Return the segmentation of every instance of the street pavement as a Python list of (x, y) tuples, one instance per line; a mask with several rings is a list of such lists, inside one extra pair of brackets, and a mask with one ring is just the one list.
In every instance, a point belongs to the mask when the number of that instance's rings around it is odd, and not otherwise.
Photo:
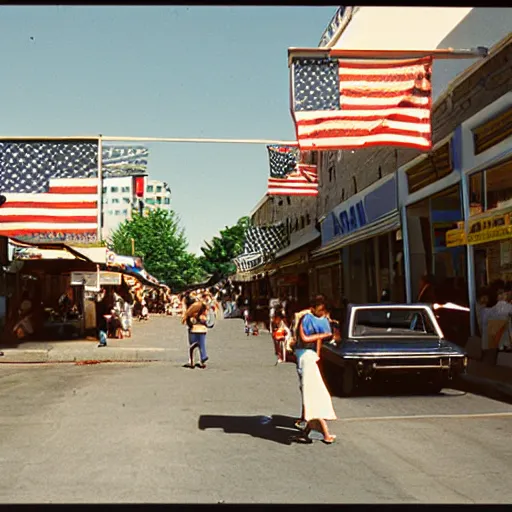
[(307, 446), (289, 442), (301, 402), (294, 364), (276, 365), (269, 334), (246, 337), (241, 320), (222, 320), (208, 334), (209, 368), (186, 369), (186, 333), (177, 318), (154, 318), (142, 328), (148, 338), (176, 355), (169, 361), (135, 363), (0, 365), (0, 503), (442, 503), (511, 503), (512, 487), (507, 479), (512, 466), (512, 405), (449, 388), (436, 397), (381, 389), (369, 396), (332, 399), (339, 419), (330, 425), (338, 441), (330, 446), (317, 442)]

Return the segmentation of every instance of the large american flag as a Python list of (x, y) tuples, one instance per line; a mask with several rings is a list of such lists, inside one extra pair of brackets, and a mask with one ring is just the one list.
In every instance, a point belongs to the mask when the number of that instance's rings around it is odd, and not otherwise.
[(267, 145), (269, 156), (270, 176), (268, 179), (268, 195), (307, 196), (314, 196), (318, 195), (318, 180), (317, 165), (312, 165), (299, 163), (300, 153), (296, 147), (281, 145)]
[(400, 146), (425, 150), (431, 149), (431, 75), (432, 57), (403, 61), (360, 61), (323, 58), (307, 58), (295, 57), (292, 61), (292, 109), (300, 150), (327, 150), (350, 149), (381, 145)]
[(6, 202), (0, 208), (0, 235), (30, 240), (79, 241), (95, 241), (98, 225), (98, 141), (8, 141), (0, 142), (0, 191), (6, 198)]

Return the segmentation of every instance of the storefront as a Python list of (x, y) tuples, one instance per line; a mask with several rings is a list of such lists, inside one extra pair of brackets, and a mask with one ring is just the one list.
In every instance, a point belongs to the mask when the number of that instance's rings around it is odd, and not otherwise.
[[(395, 175), (389, 175), (337, 206), (326, 216), (321, 225), (322, 245), (320, 249), (312, 252), (312, 263), (319, 269), (331, 267), (330, 274), (332, 292), (349, 302), (358, 303), (379, 302), (384, 291), (391, 301), (403, 302), (402, 241), (400, 227), (400, 218), (397, 200), (397, 181)], [(337, 254), (340, 256), (336, 265)], [(328, 277), (324, 277), (325, 284)]]
[[(471, 333), (482, 337), (482, 350), (499, 349), (503, 342), (502, 329), (493, 327), (499, 323), (497, 317), (482, 325), (481, 309), (486, 305), (492, 309), (498, 299), (497, 294), (503, 289), (508, 296), (507, 301), (512, 300), (512, 224), (512, 93), (508, 93), (457, 128), (461, 147), (461, 164), (465, 215), (461, 222), (448, 233), (448, 243), (452, 248), (467, 251), (468, 285), (468, 294), (471, 311)], [(501, 323), (508, 324), (511, 318), (502, 318)]]

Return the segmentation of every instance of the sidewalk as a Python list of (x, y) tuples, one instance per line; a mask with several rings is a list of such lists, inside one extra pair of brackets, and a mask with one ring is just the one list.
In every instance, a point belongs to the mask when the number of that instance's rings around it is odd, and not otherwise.
[(467, 373), (460, 377), (460, 383), (462, 388), (466, 391), (477, 394), (482, 394), (491, 398), (512, 403), (512, 368), (502, 366), (498, 366), (476, 360), (470, 359), (468, 363)]
[(131, 338), (119, 339), (108, 339), (108, 347), (98, 348), (98, 340), (29, 341), (12, 343), (0, 342), (0, 351), (4, 353), (0, 358), (0, 363), (46, 363), (69, 362), (127, 362), (172, 361), (181, 359), (186, 345), (186, 332), (179, 319), (162, 315), (151, 316), (147, 322), (134, 321)]

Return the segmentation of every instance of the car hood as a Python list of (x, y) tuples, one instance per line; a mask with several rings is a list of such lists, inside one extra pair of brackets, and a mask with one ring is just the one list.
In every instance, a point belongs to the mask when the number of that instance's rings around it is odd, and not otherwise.
[(352, 355), (375, 354), (376, 356), (388, 354), (421, 355), (431, 354), (448, 355), (463, 355), (464, 351), (458, 346), (448, 341), (441, 339), (428, 339), (409, 338), (405, 339), (394, 339), (363, 341), (349, 339), (344, 341), (338, 346), (328, 345), (329, 348), (341, 355)]

